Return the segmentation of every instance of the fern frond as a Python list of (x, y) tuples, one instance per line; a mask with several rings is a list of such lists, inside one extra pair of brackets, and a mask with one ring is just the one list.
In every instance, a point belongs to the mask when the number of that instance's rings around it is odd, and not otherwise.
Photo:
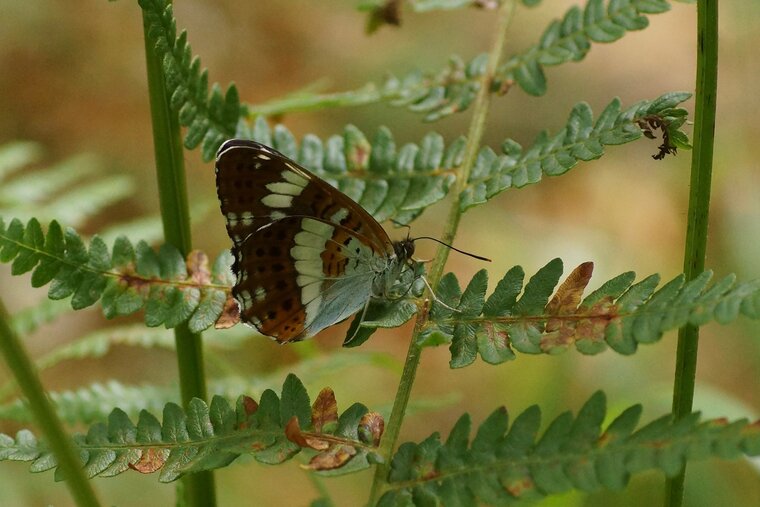
[(669, 414), (635, 431), (642, 411), (640, 404), (628, 408), (603, 429), (602, 425), (606, 415), (606, 400), (603, 393), (597, 392), (586, 403), (575, 418), (568, 411), (557, 417), (540, 437), (541, 413), (537, 406), (531, 407), (516, 417), (509, 427), (506, 409), (496, 409), (482, 424), (470, 442), (471, 420), (468, 414), (463, 415), (454, 426), (444, 443), (437, 433), (419, 443), (403, 443), (393, 458), (387, 486), (389, 490), (378, 503), (379, 507), (402, 505), (476, 505), (480, 503), (503, 505), (520, 500), (532, 501), (573, 489), (590, 492), (602, 489), (621, 490), (626, 486), (632, 474), (646, 470), (659, 470), (670, 477), (681, 470), (685, 461), (711, 457), (736, 458), (742, 455), (754, 456), (760, 454), (760, 423), (741, 420), (729, 423), (722, 419), (701, 421), (696, 413), (675, 422)]
[[(47, 391), (61, 419), (68, 424), (88, 424), (105, 419), (111, 407), (118, 406), (131, 417), (136, 417), (140, 410), (159, 411), (168, 401), (179, 402), (177, 386), (135, 385), (127, 385), (114, 380), (104, 383), (97, 382), (73, 390)], [(345, 370), (359, 368), (365, 371), (370, 368), (400, 373), (402, 365), (388, 353), (355, 351), (338, 351), (329, 355), (314, 356), (274, 370), (264, 375), (229, 375), (209, 381), (209, 391), (233, 401), (242, 391), (257, 396), (280, 383), (289, 374), (295, 374), (309, 384), (317, 384)], [(113, 342), (104, 337), (98, 341), (98, 332), (61, 348), (40, 359), (37, 364), (42, 368), (70, 359), (93, 357), (101, 352), (105, 353)], [(236, 329), (204, 332), (204, 345), (211, 350), (223, 349), (254, 334), (241, 325)], [(143, 333), (128, 337), (122, 342), (132, 346), (173, 348), (170, 331), (148, 330)], [(32, 416), (26, 403), (21, 398), (0, 405), (0, 419), (26, 423), (32, 422)], [(413, 405), (418, 410), (428, 410), (432, 407), (440, 407), (446, 400), (416, 400)], [(16, 385), (10, 381), (0, 388), (0, 401), (15, 393)]]
[[(664, 0), (590, 0), (583, 9), (576, 6), (570, 8), (562, 18), (551, 23), (541, 36), (540, 41), (523, 52), (513, 56), (498, 68), (492, 80), (491, 93), (504, 94), (516, 83), (531, 95), (543, 95), (547, 88), (544, 67), (582, 60), (593, 44), (614, 42), (630, 31), (640, 30), (648, 26), (648, 15), (666, 12), (670, 9), (670, 3)], [(259, 115), (276, 116), (295, 111), (305, 111), (330, 107), (348, 107), (380, 102), (386, 102), (424, 115), (424, 121), (435, 121), (452, 114), (466, 110), (475, 98), (483, 75), (486, 71), (487, 55), (481, 54), (467, 62), (456, 56), (452, 57), (446, 67), (436, 73), (417, 70), (401, 77), (391, 75), (379, 84), (368, 84), (357, 90), (323, 94), (303, 92), (262, 104), (246, 106), (252, 118)], [(462, 0), (434, 0), (412, 4), (440, 8), (447, 5), (457, 8), (469, 2)]]
[(5, 178), (27, 166), (37, 162), (42, 158), (43, 150), (39, 144), (31, 141), (15, 141), (5, 143), (0, 146), (0, 181), (4, 180)]
[(207, 69), (202, 70), (199, 58), (193, 57), (185, 30), (178, 37), (172, 6), (164, 0), (139, 0), (138, 3), (143, 10), (148, 26), (146, 31), (162, 59), (167, 92), (170, 97), (170, 106), (177, 114), (181, 125), (187, 127), (184, 144), (187, 149), (193, 149), (200, 144), (203, 160), (211, 160), (220, 144), (226, 139), (233, 137), (241, 112), (241, 108), (237, 88), (231, 84), (224, 93), (218, 84), (214, 84), (209, 92)]
[(589, 0), (584, 9), (574, 6), (567, 11), (561, 20), (556, 20), (549, 25), (540, 38), (540, 42), (521, 54), (511, 58), (496, 71), (497, 81), (493, 84), (504, 86), (514, 81), (528, 93), (535, 96), (543, 95), (546, 91), (546, 80), (543, 67), (555, 65), (583, 59), (590, 49), (593, 43), (611, 43), (623, 37), (627, 32), (646, 28), (649, 22), (646, 15), (666, 12), (671, 8), (667, 0), (610, 0), (605, 4), (605, 0)]
[(428, 133), (419, 144), (408, 143), (398, 148), (390, 129), (380, 127), (371, 142), (356, 126), (348, 125), (341, 136), (332, 136), (323, 143), (318, 137), (311, 135), (304, 136), (299, 148), (292, 133), (282, 125), (276, 125), (272, 130), (263, 118), (259, 118), (255, 123), (245, 130), (238, 131), (238, 136), (252, 139), (275, 148), (331, 184), (360, 204), (380, 222), (391, 218), (400, 223), (409, 223), (429, 206), (445, 197), (455, 178), (453, 169), (462, 163), (465, 145), (464, 139), (460, 138), (446, 147), (442, 135), (434, 132)]
[[(323, 143), (317, 136), (308, 135), (304, 137), (299, 148), (292, 133), (281, 124), (271, 128), (260, 116), (252, 125), (240, 124), (236, 136), (255, 140), (276, 148), (340, 190), (359, 203), (379, 221), (391, 219), (404, 224), (409, 223), (428, 207), (446, 196), (456, 177), (456, 168), (463, 162), (465, 139), (461, 137), (446, 147), (441, 135), (433, 132), (426, 135), (419, 144), (408, 143), (399, 149), (389, 129), (380, 127), (371, 142), (365, 134), (351, 124), (346, 127), (342, 136), (333, 136)], [(686, 111), (675, 106), (689, 98), (689, 93), (667, 93), (653, 100), (641, 101), (622, 111), (619, 99), (613, 100), (595, 122), (590, 107), (585, 103), (576, 104), (563, 130), (551, 137), (544, 133), (526, 150), (510, 138), (503, 143), (501, 156), (486, 147), (481, 150), (461, 199), (462, 211), (485, 202), (505, 189), (539, 182), (544, 175), (551, 176), (563, 174), (579, 162), (593, 160), (602, 156), (606, 145), (624, 144), (654, 134), (652, 124), (658, 125), (670, 149), (689, 146), (687, 137), (680, 129), (685, 122)]]
[[(121, 222), (109, 224), (99, 231), (98, 234), (107, 244), (111, 244), (115, 241), (117, 237), (122, 236), (133, 238), (140, 238), (144, 241), (152, 245), (162, 242), (164, 238), (163, 228), (160, 216), (157, 214), (140, 216), (133, 219)], [(193, 219), (193, 221), (203, 221), (212, 213), (218, 213), (219, 205), (215, 197), (214, 199), (195, 199), (189, 205), (189, 214)]]
[[(128, 385), (111, 379), (104, 383), (97, 382), (72, 390), (46, 391), (55, 406), (60, 419), (68, 425), (91, 424), (97, 421), (102, 421), (108, 414), (113, 406), (118, 406), (129, 415), (137, 415), (141, 410), (160, 411), (167, 401), (179, 402), (179, 395), (176, 386)], [(28, 406), (22, 398), (0, 405), (0, 418), (21, 423), (33, 423), (33, 418)]]
[[(106, 207), (133, 194), (135, 189), (134, 182), (130, 177), (124, 176), (101, 177), (85, 184), (81, 183), (83, 179), (91, 179), (103, 169), (95, 157), (88, 155), (79, 155), (70, 158), (52, 167), (25, 173), (3, 182), (0, 186), (0, 216), (8, 214), (27, 220), (32, 217), (45, 220), (56, 218), (76, 226), (80, 225)], [(12, 144), (9, 148), (6, 170), (0, 169), (7, 174), (19, 171), (36, 157), (31, 150), (38, 149), (27, 145), (18, 145), (15, 149)]]
[(32, 306), (19, 311), (13, 315), (11, 326), (15, 333), (22, 336), (26, 336), (34, 332), (41, 326), (52, 322), (62, 315), (71, 312), (71, 307), (63, 302), (47, 299), (45, 299)]
[(453, 273), (445, 274), (438, 287), (437, 296), (454, 311), (434, 302), (430, 314), (430, 327), (424, 331), (420, 341), (424, 345), (450, 344), (452, 367), (461, 367), (471, 364), (479, 353), (487, 363), (496, 364), (515, 358), (513, 349), (525, 353), (560, 353), (573, 345), (583, 354), (601, 353), (607, 346), (622, 354), (634, 354), (638, 345), (658, 341), (664, 332), (687, 324), (702, 325), (712, 320), (722, 323), (732, 322), (740, 314), (753, 319), (760, 318), (760, 280), (736, 284), (734, 275), (727, 276), (706, 287), (713, 274), (708, 271), (686, 283), (682, 274), (656, 290), (660, 276), (652, 275), (633, 285), (634, 272), (624, 273), (608, 281), (581, 301), (582, 294), (592, 275), (593, 263), (587, 262), (577, 267), (554, 292), (563, 270), (561, 259), (554, 259), (536, 273), (523, 288), (524, 273), (520, 265), (510, 269), (500, 281), (492, 294), (486, 299), (487, 275), (485, 269), (476, 274), (462, 292)]
[[(382, 419), (362, 405), (355, 404), (338, 416), (337, 404), (331, 390), (323, 390), (312, 406), (305, 388), (297, 377), (289, 375), (283, 385), (281, 398), (270, 390), (265, 391), (258, 402), (247, 396), (240, 396), (234, 408), (222, 397), (216, 395), (209, 405), (198, 399), (192, 399), (186, 411), (172, 402), (164, 406), (162, 423), (148, 411), (142, 410), (136, 426), (122, 409), (115, 409), (109, 415), (107, 424), (98, 423), (91, 426), (86, 436), (75, 437), (87, 475), (106, 477), (117, 475), (131, 469), (144, 473), (159, 472), (159, 481), (171, 482), (184, 474), (226, 466), (241, 454), (251, 454), (260, 462), (272, 464), (283, 462), (298, 453), (302, 447), (315, 450), (308, 469), (345, 473), (369, 467), (368, 457), (376, 447), (382, 432)], [(15, 439), (0, 433), (0, 460), (16, 460), (31, 461), (32, 470), (38, 472), (55, 468), (58, 464), (51, 452), (29, 432), (24, 430)]]
[[(66, 361), (103, 357), (110, 352), (113, 346), (118, 345), (148, 349), (157, 349), (175, 350), (175, 341), (173, 333), (169, 330), (161, 328), (147, 328), (141, 324), (114, 326), (92, 332), (55, 348), (38, 358), (35, 362), (36, 368), (40, 371), (53, 367)], [(215, 350), (237, 350), (244, 341), (258, 334), (242, 325), (230, 329), (220, 330), (212, 329), (204, 334), (204, 346), (208, 349), (210, 363), (212, 359), (220, 359), (210, 354)], [(71, 312), (71, 307), (66, 302), (45, 299), (43, 303), (27, 310), (22, 314), (14, 316), (14, 324), (19, 320), (18, 329), (26, 330), (28, 325), (38, 325), (38, 322), (48, 321), (64, 311)], [(11, 380), (0, 385), (0, 401), (14, 393), (17, 384)], [(235, 393), (240, 392), (236, 385)], [(250, 384), (246, 391), (251, 390)]]
[(51, 283), (48, 293), (50, 299), (63, 299), (71, 297), (71, 308), (82, 309), (100, 301), (106, 318), (134, 313), (144, 307), (146, 324), (153, 327), (161, 325), (172, 328), (186, 320), (194, 333), (203, 330), (214, 324), (222, 313), (228, 298), (229, 287), (232, 283), (230, 269), (231, 257), (228, 251), (219, 256), (210, 270), (207, 255), (193, 250), (185, 260), (174, 247), (165, 244), (157, 253), (141, 240), (135, 248), (124, 236), (116, 239), (111, 253), (104, 241), (97, 236), (93, 237), (88, 247), (74, 229), (68, 227), (65, 231), (53, 220), (45, 234), (36, 218), (31, 219), (25, 226), (17, 219), (13, 219), (7, 227), (0, 217), (0, 262), (12, 262), (11, 273), (17, 275), (32, 271), (31, 282), (35, 288)]
[(574, 107), (564, 128), (551, 137), (545, 132), (541, 133), (532, 146), (525, 150), (515, 141), (508, 139), (502, 145), (503, 154), (498, 155), (489, 148), (483, 148), (479, 154), (460, 202), (462, 211), (482, 203), (506, 189), (513, 187), (518, 188), (539, 182), (543, 176), (555, 176), (565, 173), (579, 162), (598, 159), (603, 155), (605, 146), (623, 144), (639, 139), (646, 133), (648, 137), (655, 137), (648, 124), (656, 120), (661, 129), (664, 146), (673, 153), (677, 147), (689, 148), (688, 139), (680, 129), (685, 122), (687, 111), (676, 106), (691, 97), (687, 92), (675, 92), (665, 94), (653, 100), (641, 101), (622, 111), (620, 100), (615, 98), (595, 121), (590, 106), (583, 101)]
[(96, 158), (90, 155), (77, 155), (61, 162), (52, 167), (25, 173), (3, 184), (0, 188), (0, 201), (6, 207), (14, 207), (28, 202), (39, 203), (51, 199), (53, 195), (64, 190), (72, 184), (94, 175), (101, 171), (100, 164)]
[(80, 184), (75, 188), (38, 207), (34, 211), (33, 216), (53, 217), (62, 222), (76, 226), (83, 223), (89, 218), (95, 216), (105, 208), (125, 198), (134, 195), (136, 188), (134, 179), (127, 175), (116, 175), (85, 184)]

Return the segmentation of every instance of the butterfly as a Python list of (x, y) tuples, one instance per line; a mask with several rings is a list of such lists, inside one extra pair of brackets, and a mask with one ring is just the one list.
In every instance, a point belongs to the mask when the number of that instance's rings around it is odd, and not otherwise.
[(413, 269), (414, 240), (392, 241), (379, 223), (356, 202), (281, 153), (258, 142), (240, 139), (232, 139), (223, 143), (216, 155), (216, 177), (217, 191), (228, 234), (232, 241), (233, 271), (236, 278), (232, 293), (239, 306), (241, 320), (281, 343), (298, 341), (315, 335), (324, 329), (344, 320), (368, 305), (372, 298), (389, 298), (403, 274)]

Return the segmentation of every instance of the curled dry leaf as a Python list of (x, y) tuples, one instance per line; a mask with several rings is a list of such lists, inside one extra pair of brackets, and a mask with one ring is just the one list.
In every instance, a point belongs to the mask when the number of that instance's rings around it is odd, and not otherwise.
[(314, 470), (328, 470), (338, 468), (342, 466), (352, 458), (357, 452), (353, 446), (340, 444), (334, 446), (327, 451), (315, 455), (310, 461), (308, 465), (302, 465), (302, 468)]
[(382, 416), (377, 412), (368, 412), (361, 418), (358, 430), (360, 439), (366, 443), (370, 443), (375, 446), (378, 446), (384, 430), (384, 421)]
[(237, 302), (230, 294), (228, 296), (223, 309), (214, 326), (217, 329), (225, 329), (230, 328), (237, 324), (240, 320), (240, 310)]
[(331, 444), (327, 441), (302, 432), (299, 423), (297, 416), (293, 416), (288, 422), (285, 428), (285, 435), (290, 441), (302, 447), (306, 447), (321, 451), (327, 450)]
[(546, 312), (551, 315), (564, 315), (574, 313), (580, 303), (583, 292), (590, 280), (593, 273), (594, 266), (593, 262), (585, 262), (575, 268), (557, 290), (553, 298), (546, 306)]
[(338, 411), (337, 402), (333, 390), (327, 386), (318, 395), (312, 406), (312, 425), (316, 433), (322, 433), (325, 427), (338, 421)]
[(541, 339), (541, 346), (544, 351), (558, 352), (574, 342), (576, 334), (577, 318), (567, 318), (576, 315), (585, 288), (589, 282), (593, 272), (593, 262), (585, 262), (575, 268), (557, 290), (554, 296), (546, 306), (546, 313), (554, 317), (547, 320), (544, 335)]
[(286, 425), (285, 430), (285, 434), (288, 439), (292, 442), (302, 447), (308, 447), (306, 440), (301, 431), (297, 416), (293, 416)]

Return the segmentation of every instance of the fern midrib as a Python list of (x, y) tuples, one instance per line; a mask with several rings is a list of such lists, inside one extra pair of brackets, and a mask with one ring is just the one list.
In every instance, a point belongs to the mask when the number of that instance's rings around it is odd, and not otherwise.
[(44, 257), (49, 260), (54, 261), (66, 266), (98, 275), (106, 276), (128, 281), (133, 280), (150, 285), (156, 285), (179, 286), (184, 288), (213, 289), (220, 290), (228, 293), (232, 290), (230, 286), (221, 284), (201, 284), (193, 282), (165, 280), (158, 278), (149, 278), (139, 274), (123, 273), (112, 271), (96, 269), (88, 264), (82, 264), (71, 261), (64, 257), (62, 258), (54, 255), (44, 250), (40, 250), (31, 246), (26, 243), (17, 241), (4, 234), (0, 233), (0, 240), (14, 245), (21, 249), (32, 252), (39, 257)]
[[(238, 443), (242, 440), (250, 440), (254, 437), (270, 437), (275, 440), (285, 436), (283, 428), (273, 430), (261, 430), (257, 429), (247, 430), (233, 430), (233, 433), (196, 438), (174, 442), (152, 442), (142, 443), (138, 442), (128, 443), (91, 444), (87, 443), (78, 444), (77, 447), (84, 450), (95, 451), (128, 450), (135, 449), (145, 450), (150, 449), (173, 449), (202, 446), (212, 444), (216, 446), (229, 442)], [(301, 434), (314, 439), (328, 441), (335, 444), (346, 445), (371, 452), (375, 452), (378, 448), (353, 439), (333, 435), (308, 432), (301, 431)], [(260, 450), (264, 450), (275, 444), (274, 442)], [(223, 451), (224, 446), (220, 446)]]

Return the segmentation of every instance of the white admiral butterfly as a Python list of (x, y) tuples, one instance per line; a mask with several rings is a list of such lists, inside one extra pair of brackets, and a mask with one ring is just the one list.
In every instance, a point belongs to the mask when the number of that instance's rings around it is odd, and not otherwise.
[(358, 204), (341, 192), (277, 151), (255, 141), (232, 139), (223, 143), (216, 156), (217, 191), (229, 236), (233, 242), (233, 271), (237, 280), (231, 292), (239, 304), (241, 320), (281, 343), (296, 341), (313, 336), (322, 330), (347, 318), (366, 306), (372, 298), (387, 298), (402, 274), (410, 269), (415, 245), (411, 239), (393, 242), (377, 221)]

